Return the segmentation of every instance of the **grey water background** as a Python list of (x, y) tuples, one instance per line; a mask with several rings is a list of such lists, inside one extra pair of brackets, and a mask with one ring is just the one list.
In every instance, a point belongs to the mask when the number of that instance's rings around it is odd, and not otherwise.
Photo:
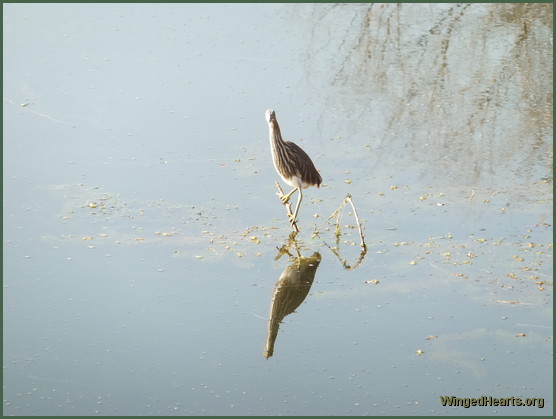
[[(3, 399), (5, 415), (549, 415), (553, 412), (552, 359), (552, 4), (3, 4), (3, 209)], [(285, 138), (301, 145), (312, 157), (323, 178), (323, 186), (306, 190), (300, 212), (298, 248), (307, 257), (317, 250), (323, 257), (305, 301), (281, 323), (272, 358), (263, 357), (273, 286), (289, 263), (286, 255), (274, 260), (290, 233), (285, 211), (276, 195), (264, 111), (275, 108)], [(544, 398), (544, 407), (444, 407), (439, 400), (441, 396)], [(344, 208), (340, 222), (341, 238), (336, 244), (334, 219), (327, 220), (350, 193), (363, 227), (368, 252), (359, 266), (351, 270), (360, 255), (359, 236), (350, 206)]]

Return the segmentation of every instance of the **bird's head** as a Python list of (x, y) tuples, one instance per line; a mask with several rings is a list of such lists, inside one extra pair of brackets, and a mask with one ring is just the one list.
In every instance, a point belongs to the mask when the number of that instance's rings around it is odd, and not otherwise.
[(270, 109), (266, 111), (265, 116), (268, 123), (275, 120), (275, 111), (271, 109)]

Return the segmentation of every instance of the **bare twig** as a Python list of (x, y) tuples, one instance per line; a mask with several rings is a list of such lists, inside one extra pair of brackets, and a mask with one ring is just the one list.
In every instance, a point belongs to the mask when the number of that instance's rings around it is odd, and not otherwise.
[(351, 194), (347, 194), (346, 200), (348, 200), (352, 207), (356, 221), (358, 226), (360, 238), (361, 243), (360, 244), (362, 248), (366, 249), (366, 244), (364, 238), (364, 236), (362, 230), (362, 226), (359, 219), (356, 209), (351, 198)]
[[(291, 207), (291, 203), (289, 201), (285, 203), (283, 203), (288, 213), (288, 217), (290, 221), (292, 228), (295, 232), (299, 232), (299, 229), (296, 223), (296, 220), (293, 220), (293, 216)], [(278, 182), (274, 182), (279, 192), (277, 194), (280, 198), (284, 195), (283, 191), (281, 187)]]
[[(334, 249), (325, 243), (340, 260), (346, 270), (354, 270), (362, 261), (367, 252), (367, 248), (362, 230), (362, 226), (350, 194), (348, 194), (337, 209), (332, 214), (317, 230), (316, 233), (318, 236), (318, 231), (333, 218), (336, 217), (336, 227), (335, 231), (336, 241), (336, 246)], [(349, 202), (353, 210), (355, 220), (356, 220), (359, 232), (361, 252), (358, 259), (354, 265), (350, 266), (347, 261), (342, 259), (338, 251), (341, 234), (340, 219), (344, 206)]]

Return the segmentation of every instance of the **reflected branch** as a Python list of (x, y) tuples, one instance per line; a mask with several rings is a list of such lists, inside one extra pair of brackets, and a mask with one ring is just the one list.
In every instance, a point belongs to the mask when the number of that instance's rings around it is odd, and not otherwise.
[(292, 232), (289, 237), (285, 244), (281, 247), (280, 248), (276, 247), (278, 251), (278, 253), (274, 260), (276, 261), (278, 260), (285, 254), (292, 258), (294, 257), (290, 252), (290, 247), (293, 245), (297, 254), (297, 257), (301, 258), (301, 255), (298, 247), (296, 238), (297, 232)]
[(343, 267), (347, 270), (353, 270), (358, 267), (363, 260), (367, 252), (367, 248), (363, 246), (359, 256), (359, 257), (355, 264), (351, 266), (347, 263), (347, 259), (342, 259), (342, 258), (339, 252), (339, 247), (333, 247), (329, 246), (326, 242), (322, 241), (334, 254), (340, 261), (341, 262)]

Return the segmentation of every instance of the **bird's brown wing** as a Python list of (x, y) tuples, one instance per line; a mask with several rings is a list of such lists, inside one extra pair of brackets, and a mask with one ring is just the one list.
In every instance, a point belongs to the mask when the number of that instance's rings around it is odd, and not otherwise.
[(286, 146), (289, 150), (288, 155), (290, 158), (295, 159), (295, 163), (292, 165), (296, 170), (294, 174), (301, 178), (302, 182), (319, 187), (322, 182), (322, 178), (321, 176), (315, 167), (311, 159), (305, 151), (295, 143), (286, 140)]

